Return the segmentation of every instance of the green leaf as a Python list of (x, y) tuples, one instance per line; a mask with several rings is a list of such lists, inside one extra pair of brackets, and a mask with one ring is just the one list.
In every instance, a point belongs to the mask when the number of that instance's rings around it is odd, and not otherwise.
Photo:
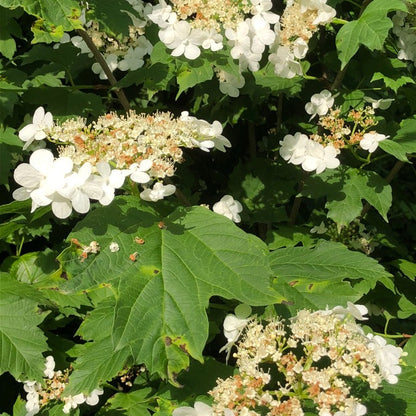
[(285, 93), (293, 95), (301, 91), (304, 80), (303, 77), (295, 77), (291, 79), (283, 78), (280, 77), (275, 74), (274, 71), (273, 65), (268, 64), (262, 69), (253, 73), (254, 78), (257, 85), (269, 89), (276, 94)]
[[(16, 282), (9, 282), (3, 273), (0, 277), (2, 290), (0, 294), (0, 374), (8, 371), (14, 378), (22, 380), (35, 380), (39, 381), (42, 379), (44, 367), (44, 361), (42, 353), (48, 350), (45, 334), (37, 327), (45, 318), (47, 314), (42, 314), (38, 307), (38, 303), (37, 299), (23, 298), (21, 291), (13, 290), (12, 287), (25, 289), (25, 285), (21, 284), (17, 287)], [(31, 293), (27, 289), (25, 293)], [(10, 287), (11, 291), (7, 290)]]
[(80, 11), (80, 6), (76, 1), (72, 0), (0, 0), (0, 5), (4, 7), (13, 9), (21, 6), (27, 13), (40, 19), (43, 19), (56, 26), (62, 25), (65, 30), (71, 30), (75, 28), (81, 27), (81, 22), (74, 18), (74, 11)]
[[(289, 307), (294, 312), (302, 308), (324, 309), (338, 305), (346, 305), (347, 300), (353, 302), (357, 300), (367, 291), (374, 287), (379, 278), (390, 276), (374, 259), (368, 257), (361, 253), (351, 251), (339, 243), (322, 241), (314, 248), (296, 247), (279, 249), (270, 253), (271, 266), (277, 277), (275, 284), (279, 289), (284, 291)], [(347, 280), (359, 281), (360, 291), (355, 290), (354, 285)]]
[(396, 384), (389, 384), (384, 382), (381, 389), (373, 390), (368, 389), (366, 392), (366, 396), (364, 403), (368, 409), (368, 415), (373, 414), (379, 416), (414, 416), (416, 413), (416, 397), (415, 393), (416, 389), (416, 372), (414, 368), (409, 367), (405, 367), (399, 377), (399, 382)]
[[(70, 280), (66, 286), (67, 290), (89, 290), (103, 284), (113, 288), (116, 299), (116, 305), (108, 319), (112, 324), (113, 351), (120, 351), (127, 347), (138, 363), (145, 363), (149, 370), (169, 377), (173, 381), (176, 373), (185, 366), (189, 355), (202, 361), (202, 353), (208, 334), (208, 322), (205, 310), (210, 297), (215, 295), (255, 305), (263, 305), (280, 301), (283, 297), (270, 288), (271, 271), (268, 264), (267, 249), (265, 244), (253, 236), (245, 233), (227, 219), (204, 208), (198, 207), (177, 213), (164, 220), (165, 225), (157, 225), (161, 219), (152, 209), (140, 206), (138, 199), (125, 197), (116, 199), (111, 206), (98, 209), (84, 219), (70, 237), (76, 238), (83, 244), (95, 240), (99, 242), (102, 251), (97, 255), (91, 255), (82, 263), (76, 253), (68, 252), (63, 266)], [(109, 245), (113, 240), (119, 244), (120, 250), (114, 254), (109, 251)], [(134, 239), (136, 235), (142, 238), (146, 244), (137, 244)]]
[(13, 159), (13, 153), (20, 153), (22, 146), (22, 141), (14, 134), (15, 130), (9, 127), (5, 129), (0, 127), (0, 184), (9, 184), (9, 176), (12, 166), (14, 166)]
[(48, 249), (42, 252), (33, 252), (27, 253), (19, 257), (12, 265), (10, 269), (10, 276), (23, 283), (33, 284), (39, 282), (44, 281), (49, 279), (49, 275), (56, 269), (57, 265), (55, 262), (55, 254), (50, 250)]
[(132, 26), (132, 20), (129, 14), (137, 17), (138, 14), (127, 0), (114, 0), (108, 1), (92, 0), (88, 2), (89, 6), (93, 11), (93, 16), (92, 20), (100, 22), (100, 30), (104, 30), (109, 34), (117, 37), (121, 35), (128, 36), (129, 32), (129, 26)]
[(270, 250), (275, 250), (279, 248), (286, 247), (294, 247), (300, 243), (304, 246), (310, 246), (314, 244), (317, 238), (310, 232), (310, 228), (297, 226), (293, 226), (279, 225), (277, 230), (274, 230), (268, 233), (266, 241)]
[(211, 79), (213, 75), (213, 70), (212, 63), (206, 59), (200, 58), (190, 61), (186, 61), (185, 63), (179, 64), (177, 80), (179, 86), (179, 90), (176, 97), (177, 99), (181, 94), (181, 93), (194, 86)]
[(87, 116), (91, 114), (96, 116), (101, 115), (106, 112), (106, 108), (103, 103), (102, 99), (99, 95), (91, 93), (86, 93), (79, 91), (72, 91), (64, 88), (43, 87), (39, 88), (32, 88), (23, 95), (25, 102), (37, 105), (50, 106), (53, 110), (53, 116), (60, 116), (70, 117), (77, 116)]
[(107, 401), (106, 407), (101, 409), (98, 413), (99, 416), (116, 416), (122, 414), (126, 416), (149, 415), (147, 403), (151, 394), (151, 387), (133, 391), (127, 393), (118, 393)]
[(404, 352), (408, 354), (407, 355), (404, 359), (406, 365), (416, 368), (416, 332), (406, 343), (405, 347), (404, 348)]
[(379, 143), (380, 148), (386, 152), (394, 156), (398, 159), (404, 162), (408, 162), (409, 161), (407, 157), (408, 154), (416, 153), (416, 118), (410, 118), (402, 121), (400, 129), (397, 132), (393, 140), (384, 140)]
[(69, 379), (69, 383), (65, 390), (65, 396), (78, 394), (82, 392), (87, 395), (100, 385), (102, 385), (106, 380), (110, 380), (121, 371), (131, 355), (129, 348), (125, 348), (115, 352), (113, 346), (111, 337), (107, 337), (96, 341), (87, 343), (76, 347), (75, 353), (78, 357), (73, 365), (74, 370)]
[(242, 202), (247, 208), (243, 210), (243, 220), (250, 223), (274, 221), (275, 222), (287, 220), (287, 213), (282, 205), (290, 199), (296, 192), (296, 184), (300, 178), (297, 170), (290, 167), (280, 161), (273, 161), (257, 158), (253, 158), (247, 163), (241, 163), (235, 168), (230, 177), (229, 186), (234, 198)]
[(405, 259), (398, 259), (391, 262), (394, 266), (395, 266), (407, 277), (411, 280), (416, 281), (416, 263), (411, 262)]
[(385, 221), (388, 221), (387, 214), (392, 202), (391, 186), (375, 172), (361, 170), (345, 167), (341, 167), (333, 170), (327, 170), (319, 175), (313, 175), (306, 180), (302, 195), (309, 197), (316, 198), (326, 196), (327, 198), (326, 208), (328, 209), (328, 217), (335, 221), (338, 225), (347, 225), (352, 221), (359, 216), (363, 207), (362, 200), (364, 199), (378, 211)]
[(13, 406), (13, 416), (25, 416), (27, 415), (26, 404), (27, 403), (25, 399), (24, 401), (20, 396), (18, 397), (17, 397), (16, 401)]
[(6, 58), (11, 59), (16, 51), (16, 42), (12, 36), (21, 37), (21, 29), (17, 22), (16, 22), (15, 18), (19, 17), (21, 13), (17, 11), (13, 11), (9, 9), (1, 8), (0, 11), (2, 21), (0, 27), (0, 54), (3, 54)]
[(367, 46), (371, 50), (381, 50), (389, 31), (393, 25), (392, 21), (387, 17), (387, 13), (394, 10), (401, 10), (407, 12), (405, 4), (400, 0), (373, 0), (366, 8), (359, 19), (345, 24), (339, 31), (336, 37), (336, 44), (341, 65), (342, 70), (359, 49), (360, 44)]

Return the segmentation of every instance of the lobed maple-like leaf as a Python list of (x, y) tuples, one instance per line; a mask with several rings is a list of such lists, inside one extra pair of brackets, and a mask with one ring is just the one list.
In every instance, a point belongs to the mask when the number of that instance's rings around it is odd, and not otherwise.
[[(271, 270), (269, 264), (267, 247), (261, 240), (241, 230), (229, 220), (202, 207), (180, 210), (163, 220), (156, 212), (133, 197), (120, 197), (110, 206), (97, 209), (80, 222), (70, 237), (85, 245), (96, 239), (102, 249), (99, 254), (90, 254), (86, 260), (79, 256), (80, 249), (75, 246), (61, 256), (63, 268), (71, 280), (65, 285), (65, 290), (91, 292), (102, 286), (110, 287), (113, 293), (97, 311), (92, 312), (80, 329), (80, 334), (94, 343), (105, 342), (107, 354), (111, 354), (106, 333), (110, 336), (113, 354), (127, 350), (137, 364), (145, 363), (148, 369), (174, 381), (177, 373), (189, 365), (189, 356), (202, 361), (202, 351), (208, 336), (208, 323), (206, 309), (212, 296), (234, 299), (253, 305), (264, 305), (279, 302), (284, 298), (270, 287)], [(84, 354), (82, 370), (88, 372), (90, 361)], [(112, 241), (119, 245), (119, 251), (111, 253), (109, 246)], [(108, 331), (95, 331), (94, 327), (103, 328), (106, 321)], [(89, 385), (83, 385), (85, 390), (96, 388), (92, 381)], [(100, 374), (101, 378), (115, 376), (109, 372)], [(77, 370), (77, 360), (73, 365)], [(101, 381), (96, 377), (93, 382)]]

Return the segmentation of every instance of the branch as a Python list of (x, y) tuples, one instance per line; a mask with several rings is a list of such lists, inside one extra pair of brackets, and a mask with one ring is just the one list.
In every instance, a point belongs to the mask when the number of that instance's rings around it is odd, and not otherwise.
[(85, 30), (79, 29), (78, 28), (77, 32), (82, 38), (85, 42), (92, 53), (93, 53), (94, 57), (101, 67), (106, 75), (112, 87), (115, 87), (114, 91), (116, 94), (121, 104), (126, 112), (130, 111), (130, 106), (127, 98), (123, 90), (116, 87), (117, 81), (104, 58), (97, 48), (93, 42), (91, 38)]

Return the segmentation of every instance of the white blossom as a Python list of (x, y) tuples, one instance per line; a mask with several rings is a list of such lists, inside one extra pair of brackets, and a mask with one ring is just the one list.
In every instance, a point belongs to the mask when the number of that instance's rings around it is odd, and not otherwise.
[(156, 24), (161, 28), (165, 27), (166, 23), (171, 17), (173, 15), (177, 16), (172, 11), (172, 7), (165, 2), (164, 0), (160, 0), (158, 4), (154, 6), (148, 4), (146, 12), (146, 17)]
[(98, 162), (96, 166), (96, 170), (100, 175), (102, 179), (102, 185), (103, 195), (99, 200), (100, 204), (105, 206), (110, 204), (114, 198), (115, 194), (115, 190), (120, 188), (123, 186), (125, 178), (128, 174), (128, 171), (116, 169), (111, 169), (109, 162)]
[[(105, 60), (111, 72), (113, 72), (118, 66), (118, 59), (116, 55), (114, 54), (110, 54), (105, 57)], [(107, 79), (107, 76), (104, 71), (100, 64), (97, 62), (92, 65), (92, 71), (96, 74), (98, 74), (100, 79), (105, 80)]]
[(45, 131), (53, 127), (53, 115), (49, 112), (45, 113), (45, 109), (41, 106), (36, 109), (32, 119), (32, 123), (24, 127), (19, 133), (19, 138), (26, 143), (23, 148), (24, 151), (34, 140), (38, 141), (45, 139), (47, 135)]
[(160, 182), (156, 182), (153, 187), (152, 189), (148, 188), (141, 192), (140, 195), (141, 198), (146, 201), (156, 202), (156, 201), (164, 199), (164, 197), (172, 195), (176, 190), (175, 186), (170, 184), (166, 185), (164, 185)]
[(203, 31), (198, 29), (193, 29), (187, 21), (181, 20), (168, 25), (167, 27), (159, 31), (159, 38), (169, 49), (173, 49), (172, 56), (179, 56), (183, 55), (188, 59), (192, 60), (197, 58), (201, 52), (199, 48), (204, 40), (205, 36)]
[(327, 114), (328, 111), (332, 106), (334, 102), (334, 98), (329, 90), (323, 90), (319, 93), (315, 94), (311, 96), (311, 101), (306, 104), (305, 107), (306, 112), (311, 115), (311, 119), (317, 115), (321, 116)]
[(214, 29), (211, 29), (210, 32), (205, 32), (204, 39), (202, 42), (201, 46), (205, 49), (209, 49), (213, 51), (214, 52), (222, 49), (223, 47), (223, 36)]
[(46, 358), (44, 374), (47, 378), (51, 379), (53, 378), (55, 374), (54, 370), (55, 366), (55, 362), (53, 356), (47, 356)]
[(63, 412), (67, 414), (69, 414), (71, 410), (77, 408), (79, 404), (80, 404), (84, 403), (86, 399), (84, 395), (85, 394), (80, 393), (80, 394), (73, 396), (69, 396), (62, 398), (65, 402), (65, 404), (63, 408)]
[(117, 252), (119, 251), (119, 247), (118, 243), (114, 242), (111, 242), (109, 246), (109, 248), (112, 253)]
[(368, 150), (369, 153), (373, 153), (377, 148), (379, 142), (384, 140), (388, 138), (390, 136), (385, 136), (384, 134), (380, 134), (376, 132), (372, 132), (368, 133), (364, 133), (363, 137), (359, 143), (361, 148), (365, 150)]
[(83, 54), (85, 53), (92, 57), (93, 55), (91, 51), (81, 36), (75, 36), (71, 37), (71, 43), (81, 51), (79, 53)]
[(297, 132), (294, 136), (289, 134), (284, 136), (283, 141), (278, 142), (281, 146), (279, 150), (279, 154), (283, 157), (282, 158), (290, 163), (297, 165), (302, 163), (305, 157), (306, 144), (309, 139), (307, 135)]
[[(336, 416), (364, 416), (367, 412), (367, 407), (362, 404), (358, 402), (354, 401), (352, 402), (354, 403), (349, 403), (348, 407), (343, 411), (338, 411), (333, 415)], [(348, 398), (347, 401), (349, 400)]]
[(396, 347), (387, 343), (385, 339), (380, 336), (369, 333), (367, 337), (369, 341), (368, 347), (374, 351), (379, 368), (381, 373), (383, 377), (388, 383), (392, 384), (396, 384), (398, 380), (397, 374), (401, 374), (401, 368), (399, 365), (399, 360), (402, 354), (402, 350), (400, 347)]
[(249, 317), (251, 314), (252, 310), (250, 306), (246, 304), (240, 304), (234, 309), (235, 314), (229, 314), (225, 317), (223, 325), (223, 332), (228, 342), (220, 349), (220, 353), (225, 350), (227, 354), (226, 360), (228, 361), (231, 349), (240, 336), (243, 330), (246, 326), (249, 321)]
[(177, 408), (172, 412), (172, 416), (212, 416), (212, 410), (211, 406), (199, 401), (196, 401), (193, 407), (186, 406)]
[(84, 214), (88, 212), (90, 208), (90, 199), (100, 200), (103, 196), (103, 179), (96, 175), (92, 174), (92, 165), (88, 162), (82, 165), (76, 172), (74, 172), (68, 177), (66, 179), (64, 187), (58, 191), (60, 195), (70, 200), (73, 208), (76, 212)]
[(371, 104), (374, 109), (376, 109), (385, 110), (389, 108), (394, 100), (395, 99), (379, 99), (377, 100), (370, 97), (365, 96), (364, 98), (366, 102), (372, 103)]
[(288, 46), (284, 45), (278, 45), (274, 48), (274, 51), (270, 54), (268, 58), (271, 63), (274, 64), (274, 70), (275, 74), (283, 78), (291, 79), (297, 75), (301, 75), (303, 74), (301, 66), (299, 62), (295, 60), (295, 56)]
[(350, 315), (352, 316), (357, 320), (367, 320), (368, 318), (364, 316), (364, 315), (368, 314), (368, 310), (366, 306), (358, 304), (352, 304), (354, 303), (348, 301), (347, 303), (347, 307), (345, 308), (341, 306), (337, 306), (332, 309), (332, 311), (340, 320), (344, 319), (346, 315)]
[(240, 202), (236, 200), (230, 195), (224, 195), (218, 202), (214, 204), (212, 210), (216, 213), (224, 216), (233, 221), (237, 223), (241, 222), (241, 218), (239, 214), (242, 210), (242, 206)]
[(245, 79), (241, 73), (238, 77), (230, 73), (223, 71), (218, 72), (219, 84), (219, 88), (222, 93), (227, 95), (231, 97), (238, 97), (240, 93), (239, 89), (245, 85)]
[(14, 173), (14, 180), (23, 187), (13, 191), (13, 199), (20, 200), (32, 199), (32, 212), (41, 206), (46, 206), (52, 203), (52, 210), (58, 218), (65, 218), (69, 216), (72, 210), (70, 200), (59, 193), (65, 185), (67, 175), (72, 172), (73, 164), (71, 159), (66, 157), (59, 158), (55, 160), (51, 151), (44, 149), (40, 149), (33, 152), (29, 160), (29, 164), (25, 163), (18, 165)]
[(279, 22), (280, 16), (270, 11), (271, 7), (272, 9), (273, 4), (271, 0), (252, 0), (251, 3), (251, 12), (253, 15), (257, 15), (261, 16), (264, 20), (271, 24), (275, 24), (275, 23)]
[(143, 184), (149, 182), (151, 178), (150, 177), (148, 173), (145, 173), (151, 168), (153, 163), (150, 159), (145, 159), (140, 162), (140, 164), (134, 163), (130, 166), (129, 171), (130, 175), (130, 179), (137, 183)]
[(27, 393), (26, 398), (26, 402), (25, 407), (27, 412), (25, 416), (32, 416), (36, 414), (40, 411), (39, 394), (41, 390), (41, 384), (35, 381), (25, 381), (23, 387), (26, 393)]
[(95, 406), (99, 401), (99, 396), (103, 394), (104, 390), (102, 389), (94, 389), (86, 398), (85, 400), (86, 404), (90, 405), (91, 406)]
[(124, 57), (118, 64), (118, 68), (122, 71), (127, 71), (131, 70), (132, 71), (136, 70), (140, 68), (144, 65), (144, 61), (143, 59), (144, 55), (142, 49), (138, 48), (129, 47), (129, 48), (124, 56)]
[(290, 135), (286, 135), (283, 140), (279, 142), (281, 146), (279, 150), (280, 155), (288, 162), (297, 165), (301, 165), (303, 170), (310, 172), (316, 170), (317, 174), (322, 173), (327, 168), (332, 169), (338, 167), (340, 163), (337, 157), (340, 151), (330, 144), (325, 146), (308, 138), (306, 135), (297, 132), (294, 136)]
[(339, 151), (333, 145), (329, 144), (325, 146), (319, 143), (312, 140), (308, 140), (306, 144), (305, 154), (305, 158), (302, 162), (302, 169), (309, 172), (316, 170), (316, 174), (320, 174), (327, 168), (333, 169), (339, 166), (340, 162), (337, 158)]

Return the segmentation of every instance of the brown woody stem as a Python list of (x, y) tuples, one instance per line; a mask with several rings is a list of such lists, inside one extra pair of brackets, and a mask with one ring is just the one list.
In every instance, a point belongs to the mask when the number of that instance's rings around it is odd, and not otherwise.
[(115, 87), (114, 91), (118, 98), (125, 111), (127, 112), (131, 109), (127, 98), (123, 90), (116, 87), (117, 81), (104, 58), (95, 45), (93, 41), (86, 31), (78, 28), (77, 32), (83, 39), (94, 56), (95, 60), (96, 60), (103, 70), (109, 81), (112, 87)]

